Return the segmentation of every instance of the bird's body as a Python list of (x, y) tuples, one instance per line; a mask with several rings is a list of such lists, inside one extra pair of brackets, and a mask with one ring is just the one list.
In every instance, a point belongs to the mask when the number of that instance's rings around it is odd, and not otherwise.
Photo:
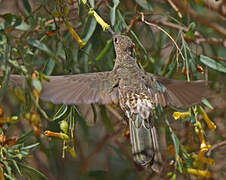
[[(151, 89), (151, 85), (146, 76), (144, 71), (139, 68), (135, 60), (132, 56), (132, 49), (128, 48), (130, 49), (126, 51), (122, 49), (122, 53), (121, 53), (116, 51), (116, 64), (112, 72), (116, 71), (116, 73), (119, 77), (119, 89), (118, 87), (119, 95), (119, 103), (121, 108), (125, 113), (129, 121), (130, 136), (130, 140), (132, 147), (132, 152), (134, 157), (134, 161), (138, 164), (144, 166), (148, 166), (152, 165), (153, 169), (158, 172), (161, 170), (161, 166), (162, 160), (161, 155), (159, 149), (158, 141), (156, 131), (152, 121), (152, 113), (155, 107), (154, 97)], [(129, 43), (125, 44), (128, 46), (129, 44), (133, 45), (129, 38)], [(129, 52), (127, 53), (123, 53), (124, 52)]]
[[(129, 37), (120, 35), (114, 35), (113, 40), (116, 53), (116, 59), (114, 67), (112, 71), (95, 73), (63, 76), (49, 76), (50, 82), (43, 82), (43, 89), (40, 97), (44, 100), (50, 101), (54, 103), (73, 104), (89, 104), (94, 103), (107, 104), (114, 103), (119, 104), (129, 120), (130, 135), (130, 139), (132, 147), (132, 152), (136, 163), (146, 167), (151, 166), (154, 171), (159, 172), (161, 171), (161, 164), (162, 162), (156, 130), (153, 120), (153, 112), (157, 104), (158, 105), (165, 106), (167, 105), (182, 108), (186, 108), (195, 104), (200, 103), (201, 99), (208, 96), (209, 94), (204, 81), (192, 82), (169, 80), (146, 72), (139, 68), (132, 54), (134, 44)], [(15, 81), (16, 85), (18, 82), (18, 76), (15, 75), (11, 76), (11, 81)]]

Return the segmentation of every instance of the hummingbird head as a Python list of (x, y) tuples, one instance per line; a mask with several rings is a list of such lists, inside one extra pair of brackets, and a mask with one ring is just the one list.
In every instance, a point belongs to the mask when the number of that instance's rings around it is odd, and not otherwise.
[(134, 45), (134, 44), (131, 39), (127, 36), (121, 35), (114, 35), (113, 38), (114, 47), (116, 52), (116, 56), (122, 56), (129, 55), (131, 56), (133, 51)]

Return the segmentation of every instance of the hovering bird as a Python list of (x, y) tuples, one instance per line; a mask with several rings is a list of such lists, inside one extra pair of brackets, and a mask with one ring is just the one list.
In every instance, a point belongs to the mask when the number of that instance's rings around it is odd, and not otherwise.
[[(113, 34), (113, 41), (116, 54), (116, 59), (114, 67), (112, 71), (60, 76), (48, 76), (50, 82), (43, 82), (43, 87), (40, 98), (46, 101), (50, 101), (56, 104), (89, 104), (93, 103), (106, 104), (114, 103), (119, 105), (129, 120), (130, 137), (130, 141), (132, 148), (133, 157), (135, 162), (145, 167), (151, 167), (155, 172), (160, 172), (162, 168), (162, 159), (159, 147), (157, 132), (153, 120), (153, 113), (157, 104), (163, 107), (167, 106), (171, 106), (179, 108), (187, 108), (196, 104), (200, 103), (202, 99), (209, 96), (209, 92), (205, 81), (197, 81), (191, 82), (176, 80), (172, 80), (157, 76), (140, 69), (133, 56), (133, 52), (134, 44), (128, 36)], [(20, 76), (16, 75), (11, 75), (11, 81), (15, 83), (21, 81)]]

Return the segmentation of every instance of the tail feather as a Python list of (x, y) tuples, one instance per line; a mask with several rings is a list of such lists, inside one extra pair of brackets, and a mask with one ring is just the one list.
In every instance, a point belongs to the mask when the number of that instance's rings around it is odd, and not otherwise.
[(152, 124), (148, 129), (146, 126), (142, 125), (138, 128), (134, 126), (134, 121), (130, 119), (129, 121), (130, 131), (130, 139), (132, 147), (132, 152), (134, 157), (134, 161), (138, 164), (139, 164), (145, 167), (150, 167), (150, 165), (152, 169), (157, 172), (161, 172), (162, 168), (162, 159), (159, 148), (159, 144), (158, 142), (156, 129)]

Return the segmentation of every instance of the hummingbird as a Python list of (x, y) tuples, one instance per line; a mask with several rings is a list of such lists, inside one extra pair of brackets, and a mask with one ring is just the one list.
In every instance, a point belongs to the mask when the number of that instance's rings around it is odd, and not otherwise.
[[(180, 108), (187, 108), (200, 103), (202, 99), (209, 96), (209, 92), (205, 81), (197, 81), (189, 82), (181, 80), (177, 80), (169, 79), (146, 72), (139, 67), (133, 55), (134, 44), (128, 36), (123, 35), (113, 34), (113, 41), (114, 47), (116, 54), (116, 58), (114, 66), (111, 71), (82, 74), (55, 76), (48, 76), (49, 81), (43, 81), (40, 98), (45, 101), (49, 101), (55, 104), (64, 104), (68, 105), (75, 104), (90, 104), (94, 103), (105, 104), (118, 104), (125, 114), (128, 120), (130, 135), (130, 141), (132, 149), (133, 158), (135, 163), (147, 168), (150, 167), (156, 172), (161, 172), (163, 166), (163, 162), (160, 149), (157, 132), (153, 119), (153, 113), (157, 105), (164, 107), (169, 106)], [(11, 81), (13, 81), (17, 84), (20, 80), (19, 75), (11, 75)]]

